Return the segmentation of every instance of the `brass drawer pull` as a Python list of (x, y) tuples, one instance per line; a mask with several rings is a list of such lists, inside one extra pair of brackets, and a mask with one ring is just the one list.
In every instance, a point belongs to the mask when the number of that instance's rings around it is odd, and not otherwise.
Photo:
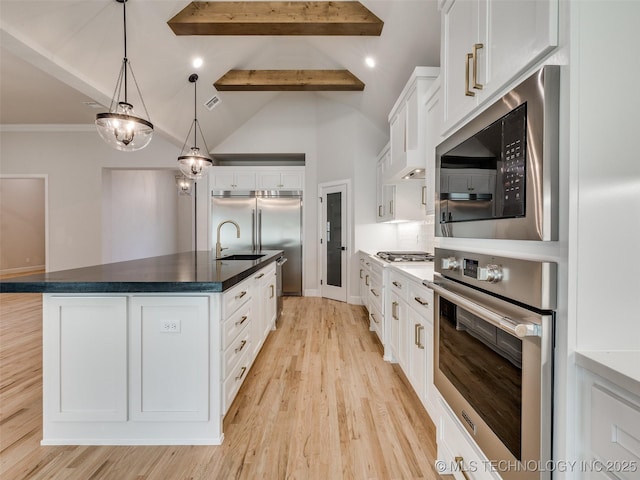
[(424, 306), (428, 306), (429, 304), (428, 302), (424, 300), (420, 297), (414, 297), (414, 300), (420, 304), (420, 305)]
[(270, 298), (273, 298), (275, 294), (275, 288), (273, 284), (270, 285), (271, 293)]
[(261, 273), (261, 274), (253, 278), (255, 279), (259, 279), (263, 277), (264, 275), (264, 273)]
[(363, 269), (360, 269), (360, 271), (359, 278), (362, 279), (363, 277)]
[(399, 304), (399, 303), (394, 301), (393, 303), (392, 301), (392, 318), (396, 319), (394, 320), (399, 320), (397, 312), (397, 308)]
[(235, 299), (240, 299), (244, 297), (247, 293), (247, 291), (242, 291), (241, 293), (235, 296)]
[(241, 325), (247, 320), (248, 316), (245, 315), (241, 317), (241, 320), (235, 322), (236, 327), (237, 326)]
[(398, 288), (402, 288), (402, 284), (398, 283), (400, 282), (394, 281), (391, 283)]
[(240, 346), (235, 349), (235, 353), (239, 353), (243, 349), (247, 342), (246, 340), (242, 340)]
[(422, 186), (421, 203), (426, 206), (427, 205), (426, 198), (426, 186)]
[(375, 323), (379, 323), (379, 322), (376, 318), (374, 313), (371, 313), (371, 317), (374, 321)]
[(369, 290), (371, 291), (371, 292), (374, 296), (379, 297), (379, 295), (373, 288)]
[(462, 456), (456, 456), (455, 458), (455, 462), (457, 466), (457, 470), (462, 473), (463, 477), (467, 480), (471, 480), (467, 473), (466, 471), (466, 467), (464, 465), (464, 460)]
[(369, 286), (369, 275), (366, 275), (365, 278), (365, 285), (368, 286)]
[(236, 381), (241, 380), (244, 375), (247, 369), (247, 367), (242, 367), (240, 374), (237, 376), (235, 378)]

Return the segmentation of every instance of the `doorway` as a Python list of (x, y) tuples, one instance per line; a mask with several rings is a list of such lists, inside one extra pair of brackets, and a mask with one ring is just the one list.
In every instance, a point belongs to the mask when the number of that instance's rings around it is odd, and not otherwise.
[(47, 235), (47, 175), (30, 175), (0, 175), (0, 274), (4, 275), (44, 271), (47, 270), (47, 250), (48, 246)]
[(321, 240), (321, 297), (347, 302), (348, 257), (349, 221), (348, 207), (349, 180), (345, 180), (338, 182), (320, 184), (320, 213), (321, 225), (320, 230)]

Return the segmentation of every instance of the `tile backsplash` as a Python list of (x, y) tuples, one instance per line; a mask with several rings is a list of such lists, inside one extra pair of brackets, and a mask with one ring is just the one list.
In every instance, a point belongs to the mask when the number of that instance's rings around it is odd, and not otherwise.
[(434, 249), (434, 225), (435, 219), (434, 215), (429, 215), (425, 221), (401, 223), (397, 223), (397, 244), (399, 250), (414, 250), (425, 251), (433, 253)]

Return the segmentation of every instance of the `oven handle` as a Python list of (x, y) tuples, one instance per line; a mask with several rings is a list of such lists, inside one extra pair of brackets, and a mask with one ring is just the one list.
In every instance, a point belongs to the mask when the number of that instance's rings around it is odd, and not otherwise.
[(444, 298), (456, 304), (482, 318), (488, 322), (514, 336), (521, 338), (532, 336), (537, 337), (541, 337), (541, 326), (536, 324), (527, 322), (520, 322), (504, 316), (499, 315), (492, 311), (458, 294), (452, 292), (434, 282), (423, 281), (423, 284)]

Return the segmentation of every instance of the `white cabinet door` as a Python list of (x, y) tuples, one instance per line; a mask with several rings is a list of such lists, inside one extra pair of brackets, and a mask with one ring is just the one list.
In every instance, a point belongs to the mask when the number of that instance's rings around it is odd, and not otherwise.
[(520, 0), (516, 2), (501, 0), (486, 0), (486, 14), (481, 9), (481, 14), (487, 18), (486, 33), (487, 42), (486, 63), (486, 72), (482, 80), (490, 91), (508, 83), (515, 76), (555, 47), (558, 43), (558, 0)]
[(130, 363), (130, 416), (133, 421), (206, 421), (209, 417), (210, 354), (210, 346), (209, 297), (191, 296), (133, 296), (131, 300), (129, 355)]
[(392, 119), (390, 123), (390, 158), (389, 171), (394, 172), (399, 169), (406, 163), (407, 140), (406, 133), (407, 118), (406, 117), (406, 103), (403, 103), (397, 111), (396, 115)]
[(43, 395), (45, 422), (123, 422), (127, 420), (127, 297), (63, 297), (45, 295), (43, 313), (43, 359), (45, 367), (49, 369), (44, 376)]
[(435, 151), (436, 147), (442, 140), (440, 133), (442, 129), (443, 116), (441, 94), (440, 80), (439, 78), (427, 94), (426, 102), (425, 137), (425, 154), (426, 160), (425, 183), (422, 198), (422, 202), (427, 215), (435, 213), (435, 187), (436, 155)]
[(463, 120), (477, 107), (515, 79), (520, 74), (540, 60), (558, 44), (558, 0), (524, 0), (515, 2), (503, 0), (449, 0), (442, 9), (442, 37), (441, 56), (443, 60), (444, 92), (444, 130), (448, 131)]
[(282, 172), (280, 169), (272, 171), (257, 171), (257, 181), (258, 189), (265, 190), (299, 190), (303, 188), (303, 176), (302, 172), (296, 171), (288, 171)]
[(212, 174), (212, 190), (254, 190), (256, 186), (256, 176), (254, 171), (250, 170), (225, 170), (229, 167), (214, 167), (215, 169)]
[(255, 189), (256, 185), (255, 173), (251, 171), (239, 171), (234, 174), (235, 179), (234, 184), (234, 188), (240, 190), (251, 190)]
[[(478, 91), (470, 88), (469, 69), (473, 68), (472, 61), (466, 57), (471, 52), (474, 45), (480, 43), (479, 34), (478, 1), (460, 0), (454, 0), (445, 6), (442, 13), (442, 46), (444, 89), (444, 120), (445, 126), (450, 126), (471, 111), (477, 104), (478, 100), (475, 96)], [(472, 92), (473, 96), (467, 95), (466, 92)]]
[(233, 172), (226, 172), (224, 173), (213, 173), (212, 188), (216, 190), (229, 190), (234, 188), (235, 182), (235, 176)]
[(418, 396), (423, 402), (426, 397), (426, 375), (427, 351), (426, 324), (425, 319), (414, 310), (410, 308), (408, 310), (408, 323), (410, 332), (409, 341), (409, 379)]
[(262, 285), (263, 311), (263, 321), (262, 341), (263, 343), (269, 333), (275, 326), (277, 311), (276, 282), (276, 275), (274, 270), (265, 276)]

